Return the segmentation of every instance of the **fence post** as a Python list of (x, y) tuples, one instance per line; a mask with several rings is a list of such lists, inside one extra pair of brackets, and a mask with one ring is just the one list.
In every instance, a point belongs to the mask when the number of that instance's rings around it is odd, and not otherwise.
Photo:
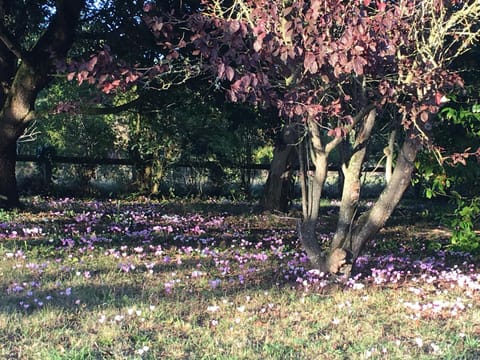
[(42, 175), (42, 180), (45, 185), (49, 187), (52, 183), (53, 167), (53, 162), (52, 157), (56, 154), (56, 150), (53, 146), (49, 145), (45, 145), (37, 148), (37, 156), (39, 160), (40, 169), (41, 177)]

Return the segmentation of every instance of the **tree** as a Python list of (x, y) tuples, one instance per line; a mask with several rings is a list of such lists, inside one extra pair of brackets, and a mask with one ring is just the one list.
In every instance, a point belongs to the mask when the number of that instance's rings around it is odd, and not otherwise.
[(0, 23), (0, 80), (2, 85), (0, 92), (0, 207), (12, 207), (20, 205), (16, 182), (15, 171), (17, 141), (28, 125), (35, 117), (35, 101), (39, 92), (48, 85), (56, 68), (56, 63), (64, 59), (74, 40), (75, 30), (80, 17), (80, 13), (85, 4), (84, 0), (57, 0), (54, 4), (48, 1), (43, 4), (34, 1), (29, 1), (18, 3), (0, 1), (0, 13), (2, 19)]
[[(198, 56), (202, 69), (213, 74), (216, 82), (224, 86), (228, 98), (234, 102), (247, 102), (259, 105), (276, 107), (285, 120), (301, 129), (297, 149), (299, 155), (303, 217), (299, 225), (299, 236), (313, 266), (321, 271), (350, 274), (352, 265), (366, 244), (386, 222), (409, 185), (418, 151), (422, 148), (435, 149), (429, 134), (437, 112), (447, 92), (462, 84), (461, 78), (447, 67), (451, 61), (469, 49), (479, 36), (480, 3), (473, 1), (454, 2), (406, 0), (391, 2), (320, 0), (302, 1), (263, 1), (235, 0), (226, 5), (221, 0), (204, 1), (204, 10), (191, 15), (187, 21), (189, 43), (184, 38), (170, 47), (172, 57), (193, 46), (192, 54)], [(377, 113), (388, 104), (402, 114), (394, 125), (403, 128), (402, 144), (389, 182), (371, 209), (362, 214), (359, 208), (361, 186), (360, 175), (367, 156), (367, 148), (378, 121)], [(345, 177), (337, 229), (328, 249), (317, 241), (315, 233), (323, 187), (327, 173), (328, 160), (332, 153), (346, 138), (352, 146), (342, 168)], [(156, 21), (150, 16), (152, 28), (164, 26), (163, 20)]]
[(294, 190), (293, 175), (296, 165), (298, 165), (298, 156), (296, 152), (296, 145), (299, 140), (299, 135), (295, 126), (284, 126), (276, 141), (268, 176), (260, 203), (261, 207), (266, 210), (287, 212), (289, 208), (289, 203), (292, 199)]
[[(49, 85), (57, 73), (65, 69), (66, 57), (70, 49), (73, 57), (91, 53), (104, 43), (115, 44), (115, 50), (126, 59), (141, 66), (145, 64), (151, 65), (158, 53), (147, 52), (154, 42), (154, 38), (143, 22), (139, 21), (144, 2), (118, 2), (91, 0), (26, 0), (24, 1), (0, 1), (0, 81), (1, 85), (0, 94), (0, 207), (14, 207), (20, 205), (15, 175), (16, 151), (17, 141), (31, 122), (36, 118), (35, 101), (40, 91)], [(187, 13), (199, 6), (198, 1), (183, 1), (171, 0), (162, 3), (162, 9), (167, 13), (174, 8), (181, 9)], [(105, 77), (103, 84), (105, 91), (115, 86), (110, 80), (113, 75)], [(140, 44), (144, 44), (142, 51), (132, 52), (131, 48)], [(123, 104), (112, 111), (118, 112), (132, 106)], [(127, 73), (125, 77), (132, 81), (137, 74)], [(77, 77), (80, 82), (84, 80), (85, 72), (80, 72)], [(96, 113), (106, 114), (109, 109), (96, 109)], [(99, 57), (95, 57), (88, 65), (90, 68)], [(108, 58), (108, 53), (104, 52), (103, 56)]]

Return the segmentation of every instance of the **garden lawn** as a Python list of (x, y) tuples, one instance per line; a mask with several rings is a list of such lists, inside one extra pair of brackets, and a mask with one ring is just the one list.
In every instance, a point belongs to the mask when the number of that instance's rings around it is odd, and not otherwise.
[[(296, 237), (294, 213), (289, 217), (256, 213), (253, 206), (214, 201), (169, 203), (148, 201), (93, 201), (31, 198), (26, 200), (28, 212), (0, 212), (0, 358), (5, 359), (410, 359), (480, 359), (480, 267), (477, 259), (465, 253), (449, 251), (444, 245), (449, 236), (432, 220), (422, 218), (419, 209), (405, 207), (384, 231), (380, 233), (357, 263), (358, 271), (352, 279), (341, 279), (312, 271)], [(328, 215), (319, 222), (332, 224), (337, 213), (334, 201), (324, 209)], [(319, 234), (319, 238), (329, 241), (329, 231)], [(418, 222), (406, 224), (411, 218)]]

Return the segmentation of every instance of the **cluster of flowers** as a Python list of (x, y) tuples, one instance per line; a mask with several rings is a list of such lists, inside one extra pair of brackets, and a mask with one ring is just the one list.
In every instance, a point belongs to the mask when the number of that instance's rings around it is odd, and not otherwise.
[[(17, 249), (3, 252), (3, 257), (11, 262), (15, 269), (22, 269), (38, 278), (51, 266), (57, 266), (65, 261), (61, 269), (65, 272), (76, 274), (88, 281), (95, 277), (95, 271), (71, 266), (71, 259), (85, 255), (106, 256), (114, 259), (120, 272), (126, 275), (139, 272), (149, 275), (160, 274), (165, 275), (164, 290), (166, 295), (171, 294), (177, 289), (195, 286), (207, 286), (213, 290), (223, 286), (243, 286), (250, 281), (259, 281), (259, 277), (271, 274), (269, 281), (277, 285), (297, 287), (302, 291), (322, 291), (339, 279), (309, 268), (308, 258), (299, 245), (295, 232), (287, 226), (267, 229), (258, 226), (252, 235), (252, 224), (246, 224), (224, 214), (220, 216), (208, 216), (195, 213), (183, 215), (169, 214), (158, 204), (127, 204), (121, 206), (114, 202), (93, 201), (81, 203), (70, 198), (57, 201), (51, 200), (43, 216), (52, 219), (50, 228), (33, 223), (8, 222), (0, 224), (0, 236), (20, 239), (43, 238), (54, 244), (59, 255), (57, 259), (38, 264), (30, 261), (24, 251)], [(443, 251), (432, 252), (430, 256), (421, 258), (412, 248), (402, 247), (395, 254), (375, 253), (359, 257), (355, 266), (358, 271), (354, 277), (342, 281), (345, 287), (355, 290), (362, 290), (366, 285), (383, 286), (399, 286), (407, 282), (418, 282), (432, 284), (440, 288), (458, 287), (464, 289), (467, 295), (477, 294), (480, 290), (480, 273), (468, 254)], [(6, 291), (9, 295), (15, 294), (25, 296), (20, 301), (21, 306), (30, 305), (42, 306), (44, 302), (33, 294), (42, 285), (34, 286), (27, 282), (20, 280), (11, 284)], [(452, 315), (464, 309), (459, 301), (452, 304), (438, 303), (427, 304), (404, 302), (405, 307), (422, 315), (451, 310)], [(266, 223), (271, 220), (257, 216), (258, 223)], [(457, 265), (450, 264), (452, 258), (456, 259)], [(186, 272), (180, 270), (192, 267), (193, 260), (193, 268)], [(322, 234), (326, 240), (332, 234)], [(69, 295), (65, 289), (62, 295)]]

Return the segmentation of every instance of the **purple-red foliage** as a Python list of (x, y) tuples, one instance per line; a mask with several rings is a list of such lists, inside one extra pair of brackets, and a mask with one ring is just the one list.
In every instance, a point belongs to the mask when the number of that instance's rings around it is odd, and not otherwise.
[[(430, 116), (438, 111), (444, 97), (454, 86), (463, 86), (461, 78), (441, 64), (434, 64), (417, 56), (417, 37), (410, 32), (415, 16), (416, 6), (420, 0), (407, 0), (398, 2), (322, 0), (298, 0), (284, 6), (285, 1), (257, 0), (242, 1), (249, 10), (230, 9), (221, 16), (214, 9), (214, 0), (204, 0), (202, 10), (177, 17), (174, 12), (161, 12), (152, 1), (145, 4), (143, 19), (156, 37), (161, 61), (145, 71), (121, 63), (106, 48), (86, 61), (70, 64), (68, 79), (97, 85), (106, 94), (118, 89), (124, 90), (137, 81), (146, 81), (172, 70), (172, 66), (198, 66), (203, 73), (211, 74), (213, 82), (224, 87), (229, 101), (277, 107), (283, 117), (297, 121), (313, 119), (321, 123), (329, 136), (345, 136), (354, 116), (367, 106), (372, 104), (381, 107), (387, 103), (395, 104), (402, 115), (402, 125), (406, 128), (415, 127), (421, 131), (428, 132), (434, 117)], [(425, 17), (423, 26), (414, 31), (428, 31), (429, 17)]]
[(142, 75), (138, 70), (123, 63), (117, 59), (112, 55), (109, 47), (105, 46), (101, 51), (93, 55), (87, 60), (83, 60), (71, 62), (68, 67), (68, 72), (67, 79), (70, 81), (75, 79), (80, 85), (84, 82), (91, 84), (96, 84), (104, 93), (108, 94), (118, 88), (125, 90), (129, 84), (135, 83)]
[[(410, 36), (410, 32), (416, 1), (386, 2), (324, 0), (296, 1), (287, 6), (283, 6), (284, 1), (244, 1), (250, 10), (242, 15), (232, 14), (230, 18), (217, 16), (211, 5), (212, 1), (204, 1), (205, 11), (191, 16), (188, 20), (188, 26), (193, 34), (189, 39), (195, 47), (193, 54), (201, 58), (204, 68), (214, 74), (217, 81), (228, 83), (227, 96), (232, 101), (276, 106), (286, 118), (304, 120), (308, 117), (315, 119), (330, 129), (329, 135), (342, 136), (346, 132), (334, 128), (338, 121), (355, 114), (367, 104), (374, 104), (380, 107), (386, 103), (395, 103), (404, 114), (403, 125), (408, 128), (417, 125), (417, 119), (423, 129), (431, 119), (430, 114), (437, 112), (444, 94), (455, 85), (462, 85), (460, 77), (444, 68), (428, 63), (416, 56), (415, 37)], [(340, 121), (341, 127), (349, 122)]]

